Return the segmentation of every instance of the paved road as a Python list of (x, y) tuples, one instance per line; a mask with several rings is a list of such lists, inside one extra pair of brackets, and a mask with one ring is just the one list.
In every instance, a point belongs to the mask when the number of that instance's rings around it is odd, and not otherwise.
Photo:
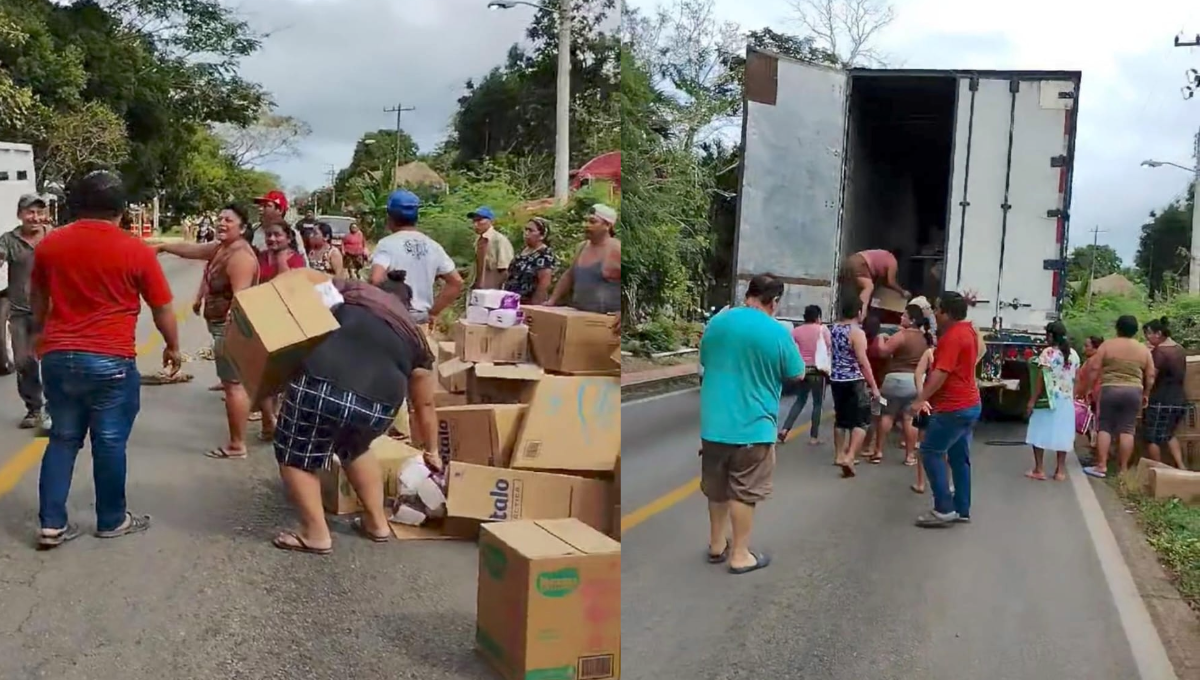
[[(916, 529), (911, 522), (929, 501), (910, 492), (912, 472), (894, 451), (884, 466), (860, 466), (858, 479), (839, 480), (829, 445), (812, 449), (804, 436), (779, 449), (774, 499), (761, 506), (753, 545), (771, 552), (776, 562), (760, 573), (735, 577), (703, 561), (708, 526), (704, 502), (698, 493), (643, 520), (623, 534), (623, 666), (629, 678), (888, 680), (1134, 680), (1139, 674), (1072, 483), (1030, 482), (1021, 476), (1029, 464), (1027, 449), (984, 444), (1022, 438), (1020, 429), (990, 426), (978, 432), (974, 458), (975, 500), (972, 525), (932, 531)], [(698, 472), (698, 391), (627, 406), (623, 411), (623, 509), (628, 514), (687, 484)]]
[[(155, 525), (145, 535), (104, 542), (87, 535), (53, 552), (37, 553), (31, 547), (36, 524), (37, 472), (35, 465), (4, 493), (23, 460), (30, 459), (29, 435), (14, 428), (22, 413), (13, 377), (0, 379), (0, 428), (11, 428), (0, 443), (0, 678), (70, 680), (187, 678), (191, 680), (398, 678), (429, 680), (471, 680), (494, 677), (473, 653), (476, 552), (473, 543), (435, 542), (372, 544), (343, 532), (336, 536), (335, 555), (324, 558), (284, 553), (270, 547), (268, 540), (291, 520), (268, 445), (259, 446), (248, 461), (213, 461), (201, 454), (221, 441), (224, 419), (220, 398), (206, 389), (216, 380), (211, 361), (186, 365), (198, 377), (190, 384), (143, 388), (142, 409), (131, 443), (128, 493), (132, 509), (153, 514)], [(86, 531), (94, 528), (90, 459), (85, 449), (78, 462), (69, 509)], [(164, 257), (164, 265), (182, 308), (188, 308), (201, 270), (194, 264)], [(185, 352), (207, 345), (203, 324), (188, 313), (183, 328)], [(156, 371), (162, 345), (148, 341), (141, 361), (143, 373)], [(144, 314), (139, 339), (156, 337)]]

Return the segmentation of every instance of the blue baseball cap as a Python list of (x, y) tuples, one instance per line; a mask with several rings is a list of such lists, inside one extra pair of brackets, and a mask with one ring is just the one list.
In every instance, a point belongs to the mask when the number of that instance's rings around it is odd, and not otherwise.
[(398, 189), (390, 193), (387, 203), (386, 209), (388, 214), (393, 216), (407, 218), (414, 218), (418, 215), (420, 206), (420, 200), (418, 196), (408, 190)]
[(473, 220), (478, 219), (485, 219), (494, 221), (495, 217), (494, 213), (490, 207), (485, 206), (481, 206), (467, 215), (467, 217)]

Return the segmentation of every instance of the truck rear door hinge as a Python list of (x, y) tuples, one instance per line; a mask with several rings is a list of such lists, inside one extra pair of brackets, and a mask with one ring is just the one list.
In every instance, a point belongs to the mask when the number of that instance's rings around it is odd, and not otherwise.
[(1074, 100), (1076, 94), (1074, 90), (1059, 91), (1057, 95), (1058, 99), (1070, 100)]
[(1047, 210), (1046, 215), (1049, 218), (1062, 218), (1066, 219), (1068, 217), (1068, 213), (1064, 209), (1053, 209)]
[(1065, 271), (1067, 268), (1067, 261), (1063, 259), (1048, 259), (1043, 261), (1043, 269), (1047, 271)]
[(1009, 87), (1010, 93), (1018, 93), (1020, 90), (1020, 79), (1014, 78), (1010, 81), (1010, 85)]
[(1066, 155), (1059, 155), (1050, 157), (1050, 168), (1061, 168), (1065, 167), (1067, 163), (1067, 159)]
[(972, 75), (970, 78), (968, 83), (970, 92), (977, 92), (979, 88), (979, 79), (978, 75)]

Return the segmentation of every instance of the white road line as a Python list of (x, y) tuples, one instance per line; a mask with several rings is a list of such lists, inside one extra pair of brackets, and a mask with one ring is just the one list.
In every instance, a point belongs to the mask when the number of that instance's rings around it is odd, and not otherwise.
[(698, 387), (694, 387), (683, 390), (675, 391), (631, 401), (623, 401), (621, 405), (622, 408), (629, 406), (644, 404), (664, 399), (697, 392), (701, 389)]
[(1138, 669), (1140, 680), (1178, 680), (1172, 664), (1115, 538), (1088, 478), (1083, 472), (1076, 456), (1068, 455), (1068, 473), (1095, 549)]

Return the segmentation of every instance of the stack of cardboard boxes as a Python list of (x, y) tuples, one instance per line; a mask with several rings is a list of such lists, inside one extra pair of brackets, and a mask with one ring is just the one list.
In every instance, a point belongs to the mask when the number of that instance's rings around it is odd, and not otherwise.
[[(620, 543), (613, 539), (619, 531), (620, 357), (611, 317), (564, 308), (540, 307), (477, 309), (504, 298), (487, 291), (475, 291), (468, 319), (455, 324), (451, 340), (435, 341), (439, 389), (435, 398), (439, 440), (429, 444), (447, 467), (447, 519), (422, 526), (392, 525), (398, 539), (480, 537), (476, 646), (506, 678), (620, 678)], [(278, 391), (297, 370), (303, 357), (339, 326), (330, 311), (328, 277), (307, 270), (237, 293), (226, 347), (253, 397)], [(398, 496), (400, 469), (425, 446), (402, 409), (390, 436), (378, 438), (371, 447), (382, 466), (386, 498)], [(325, 509), (332, 514), (348, 514), (362, 509), (342, 469), (336, 466), (319, 473)]]

